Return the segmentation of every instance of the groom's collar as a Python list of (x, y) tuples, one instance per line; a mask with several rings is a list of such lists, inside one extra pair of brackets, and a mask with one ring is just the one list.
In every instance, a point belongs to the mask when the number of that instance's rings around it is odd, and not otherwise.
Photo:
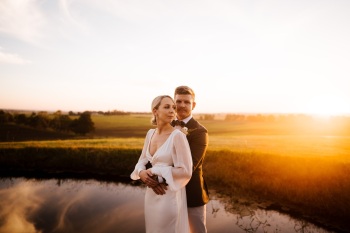
[[(191, 115), (186, 118), (182, 120), (186, 125), (190, 120), (192, 117), (192, 115)], [(177, 119), (177, 118), (176, 117), (176, 119)]]

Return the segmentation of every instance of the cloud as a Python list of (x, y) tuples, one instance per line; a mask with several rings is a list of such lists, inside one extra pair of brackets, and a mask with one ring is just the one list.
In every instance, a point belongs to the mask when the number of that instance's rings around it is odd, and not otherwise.
[(1, 46), (0, 48), (0, 65), (1, 63), (18, 64), (26, 64), (31, 63), (31, 61), (27, 60), (16, 54), (8, 53), (3, 52)]
[(74, 29), (78, 28), (80, 30), (84, 32), (88, 32), (88, 26), (84, 21), (82, 18), (81, 13), (81, 8), (85, 6), (85, 2), (77, 3), (75, 2), (77, 1), (65, 0), (60, 0), (59, 2), (60, 10), (61, 10), (60, 14), (63, 14), (62, 22), (69, 25), (74, 26)]
[(38, 190), (38, 187), (34, 187), (27, 184), (28, 183), (21, 182), (14, 185), (8, 188), (2, 189), (0, 191), (0, 204), (1, 208), (0, 213), (0, 218), (2, 221), (0, 225), (0, 232), (17, 232), (40, 233), (35, 228), (35, 226), (29, 219), (28, 213), (33, 212), (35, 213), (40, 206), (43, 200), (40, 196), (35, 195)]
[(0, 32), (15, 38), (31, 43), (38, 43), (38, 40), (42, 38), (43, 34), (41, 33), (42, 29), (46, 24), (45, 16), (39, 6), (40, 6), (39, 1), (35, 0), (30, 0), (26, 1), (20, 0), (2, 0), (0, 3)]

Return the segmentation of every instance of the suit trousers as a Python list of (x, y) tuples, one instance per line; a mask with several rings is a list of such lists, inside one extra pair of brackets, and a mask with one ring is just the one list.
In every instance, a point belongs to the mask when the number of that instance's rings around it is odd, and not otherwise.
[(204, 206), (194, 207), (188, 207), (188, 214), (190, 229), (190, 233), (207, 233), (206, 222), (206, 205), (202, 205)]

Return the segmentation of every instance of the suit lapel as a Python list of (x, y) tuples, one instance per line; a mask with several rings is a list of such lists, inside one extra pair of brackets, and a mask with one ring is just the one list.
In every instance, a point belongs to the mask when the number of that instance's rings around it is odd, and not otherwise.
[(186, 123), (188, 124), (184, 125), (189, 129), (195, 128), (196, 124), (196, 122), (193, 117)]

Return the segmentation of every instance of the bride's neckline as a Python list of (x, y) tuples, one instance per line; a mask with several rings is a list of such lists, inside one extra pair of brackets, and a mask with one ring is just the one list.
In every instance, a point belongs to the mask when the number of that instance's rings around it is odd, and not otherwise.
[(162, 148), (164, 144), (168, 141), (171, 135), (176, 129), (171, 130), (173, 131), (168, 132), (165, 134), (160, 134), (163, 136), (169, 135), (167, 137), (161, 145), (155, 150), (153, 154), (150, 152), (151, 144), (152, 139), (157, 131), (157, 127), (152, 134), (152, 135), (149, 141), (148, 148), (148, 153), (152, 156), (150, 157), (154, 157), (154, 155), (158, 152), (160, 148)]

